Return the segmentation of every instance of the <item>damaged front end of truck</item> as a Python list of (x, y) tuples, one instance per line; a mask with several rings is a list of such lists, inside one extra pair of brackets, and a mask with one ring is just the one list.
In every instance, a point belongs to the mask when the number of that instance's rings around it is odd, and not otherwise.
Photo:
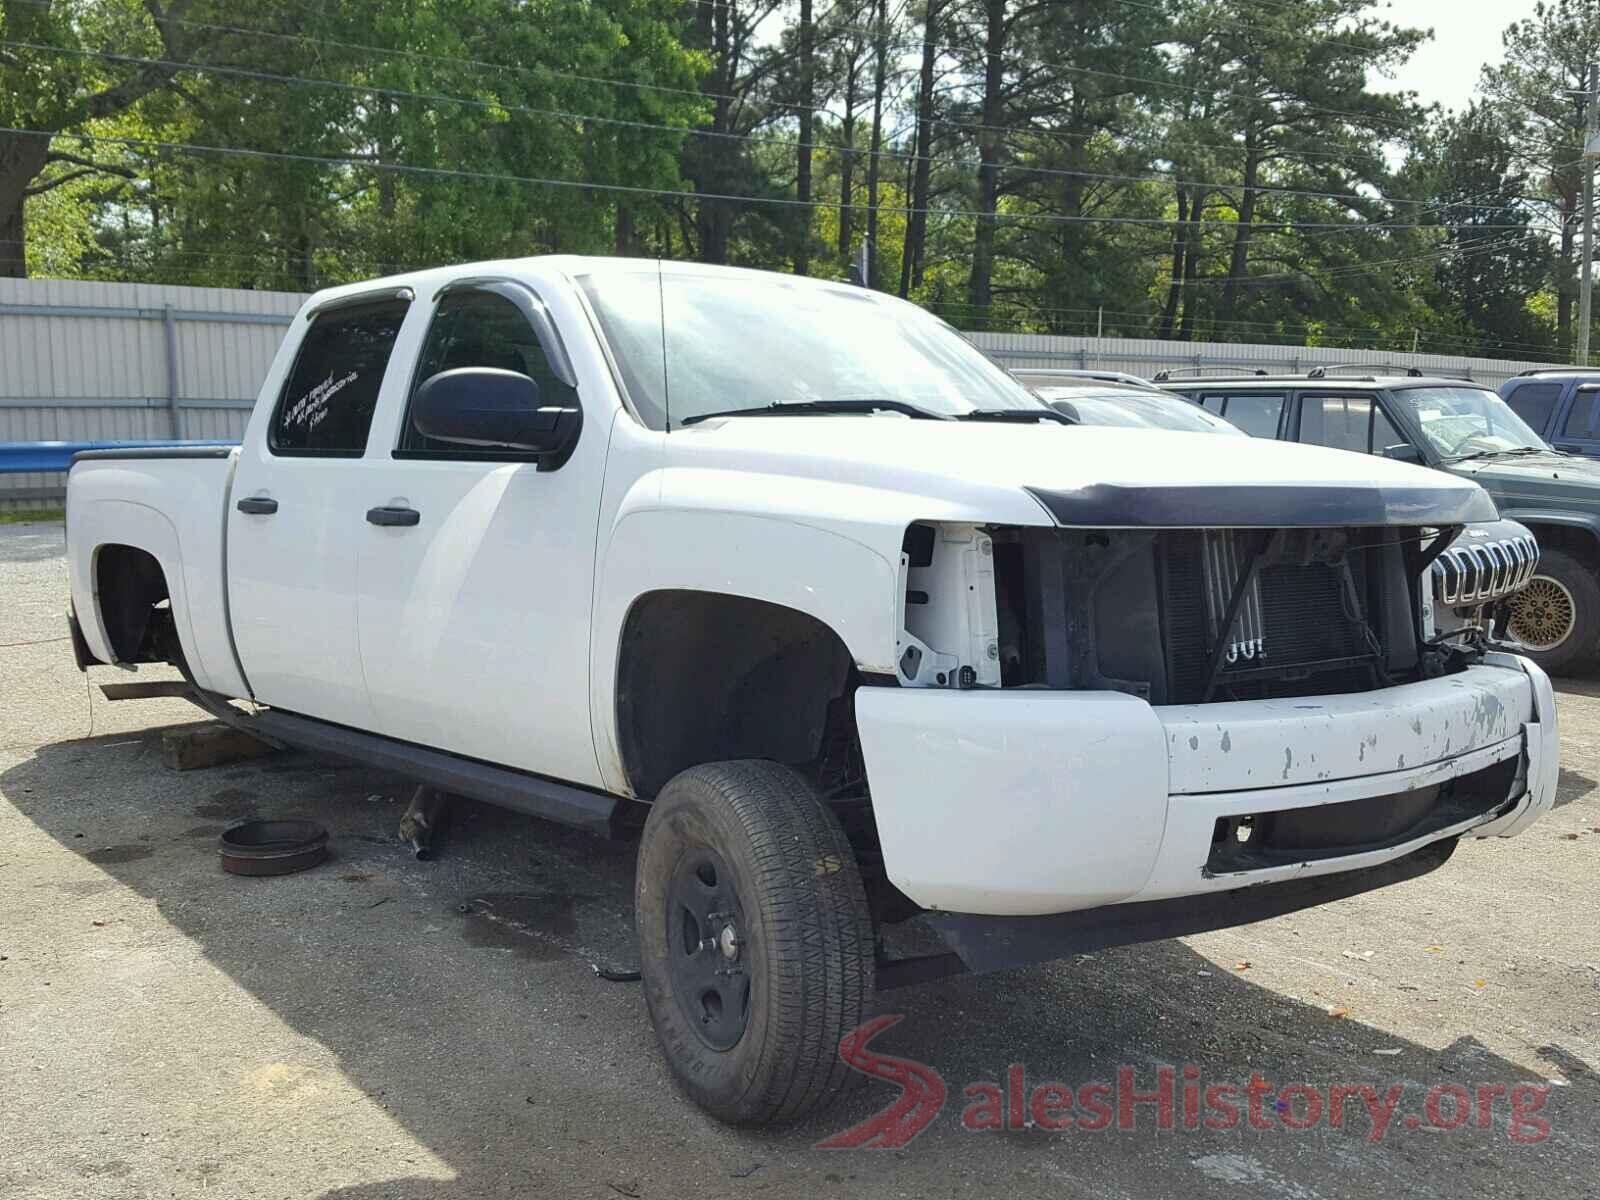
[(1548, 681), (1505, 640), (1502, 602), (1532, 573), (1538, 548), (1523, 527), (1499, 520), (1487, 496), (1473, 488), (1356, 483), (1331, 488), (1095, 486), (1075, 491), (1030, 489), (1054, 527), (913, 524), (903, 544), (904, 624), (898, 688), (863, 688), (855, 697), (886, 877), (917, 905), (950, 952), (898, 968), (914, 979), (945, 969), (993, 970), (1102, 947), (1250, 922), (1400, 881), (1440, 866), (1461, 836), (1519, 832), (1554, 800), (1555, 716)]

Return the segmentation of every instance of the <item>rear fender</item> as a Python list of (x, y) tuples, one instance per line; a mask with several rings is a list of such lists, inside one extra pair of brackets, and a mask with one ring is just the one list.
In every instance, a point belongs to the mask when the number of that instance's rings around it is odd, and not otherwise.
[(175, 629), (186, 661), (198, 685), (209, 690), (230, 691), (232, 672), (224, 671), (220, 676), (204, 651), (193, 625), (193, 612), (178, 532), (172, 522), (162, 513), (146, 505), (128, 501), (98, 500), (72, 506), (69, 512), (69, 578), (72, 600), (88, 649), (101, 663), (117, 662), (105, 624), (99, 593), (99, 567), (102, 550), (111, 545), (126, 545), (150, 554), (158, 563), (165, 578)]

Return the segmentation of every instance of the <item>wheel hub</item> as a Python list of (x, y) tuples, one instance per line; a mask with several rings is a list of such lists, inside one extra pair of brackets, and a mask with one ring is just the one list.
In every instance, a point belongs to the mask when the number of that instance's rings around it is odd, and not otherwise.
[(748, 1022), (752, 979), (743, 949), (743, 914), (732, 878), (720, 856), (708, 849), (694, 849), (681, 860), (669, 885), (667, 899), (669, 966), (674, 995), (689, 1025), (710, 1048), (726, 1052), (739, 1042)]
[(1508, 628), (1512, 635), (1529, 648), (1536, 651), (1549, 651), (1561, 645), (1571, 633), (1576, 621), (1576, 604), (1570, 591), (1556, 579), (1545, 575), (1535, 575), (1524, 588), (1511, 599), (1511, 617)]

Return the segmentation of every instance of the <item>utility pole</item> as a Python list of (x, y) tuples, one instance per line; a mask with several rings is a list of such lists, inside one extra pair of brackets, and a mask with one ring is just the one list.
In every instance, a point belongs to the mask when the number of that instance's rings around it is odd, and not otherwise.
[(1594, 64), (1586, 64), (1583, 93), (1585, 130), (1583, 154), (1581, 158), (1583, 223), (1581, 261), (1579, 317), (1576, 344), (1576, 358), (1579, 365), (1588, 366), (1592, 307), (1594, 199), (1594, 157), (1600, 153), (1600, 104), (1597, 100), (1596, 85), (1600, 80), (1600, 69)]

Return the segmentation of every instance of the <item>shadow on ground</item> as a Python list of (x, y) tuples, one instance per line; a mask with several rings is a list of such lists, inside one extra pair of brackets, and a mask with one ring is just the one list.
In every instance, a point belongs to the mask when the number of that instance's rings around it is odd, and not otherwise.
[[(1405, 1041), (1256, 985), (1177, 941), (1123, 949), (1064, 964), (949, 981), (880, 996), (876, 1011), (906, 1015), (874, 1048), (934, 1066), (950, 1089), (944, 1111), (921, 1138), (901, 1151), (819, 1151), (813, 1144), (878, 1110), (894, 1093), (875, 1082), (832, 1113), (786, 1131), (732, 1131), (711, 1123), (679, 1097), (661, 1064), (637, 986), (599, 981), (589, 963), (631, 964), (631, 850), (515, 815), (463, 804), (441, 860), (416, 864), (392, 840), (408, 788), (396, 778), (291, 754), (177, 777), (158, 766), (159, 730), (140, 735), (47, 745), (0, 777), (7, 797), (56, 841), (155, 903), (161, 916), (234, 981), (296, 1030), (335, 1052), (347, 1077), (457, 1174), (453, 1182), (401, 1177), (326, 1194), (348, 1200), (520, 1196), (546, 1189), (604, 1197), (875, 1192), (888, 1176), (917, 1195), (1040, 1185), (1068, 1193), (1323, 1196), (1412, 1192), (1503, 1197), (1536, 1187), (1541, 1196), (1579, 1195), (1591, 1182), (1600, 1093), (1592, 1065), (1557, 1043), (1540, 1054), (1570, 1076), (1542, 1113), (1555, 1130), (1540, 1146), (1517, 1145), (1506, 1134), (1507, 1101), (1499, 1100), (1493, 1130), (1408, 1128), (1431, 1084), (1543, 1084), (1542, 1078), (1490, 1053), (1465, 1029), (1441, 1049)], [(1382, 1142), (1369, 1143), (1366, 1109), (1352, 1100), (1342, 1129), (1164, 1131), (1146, 1103), (1132, 1132), (963, 1131), (964, 1086), (1005, 1079), (1010, 1063), (1024, 1064), (1028, 1083), (1113, 1081), (1124, 1064), (1150, 1089), (1160, 1064), (1195, 1065), (1206, 1083), (1246, 1083), (1254, 1073), (1274, 1083), (1406, 1085), (1400, 1109)], [(254, 814), (311, 816), (332, 828), (336, 860), (300, 876), (266, 880), (225, 877), (214, 864), (214, 838), (227, 821)]]

